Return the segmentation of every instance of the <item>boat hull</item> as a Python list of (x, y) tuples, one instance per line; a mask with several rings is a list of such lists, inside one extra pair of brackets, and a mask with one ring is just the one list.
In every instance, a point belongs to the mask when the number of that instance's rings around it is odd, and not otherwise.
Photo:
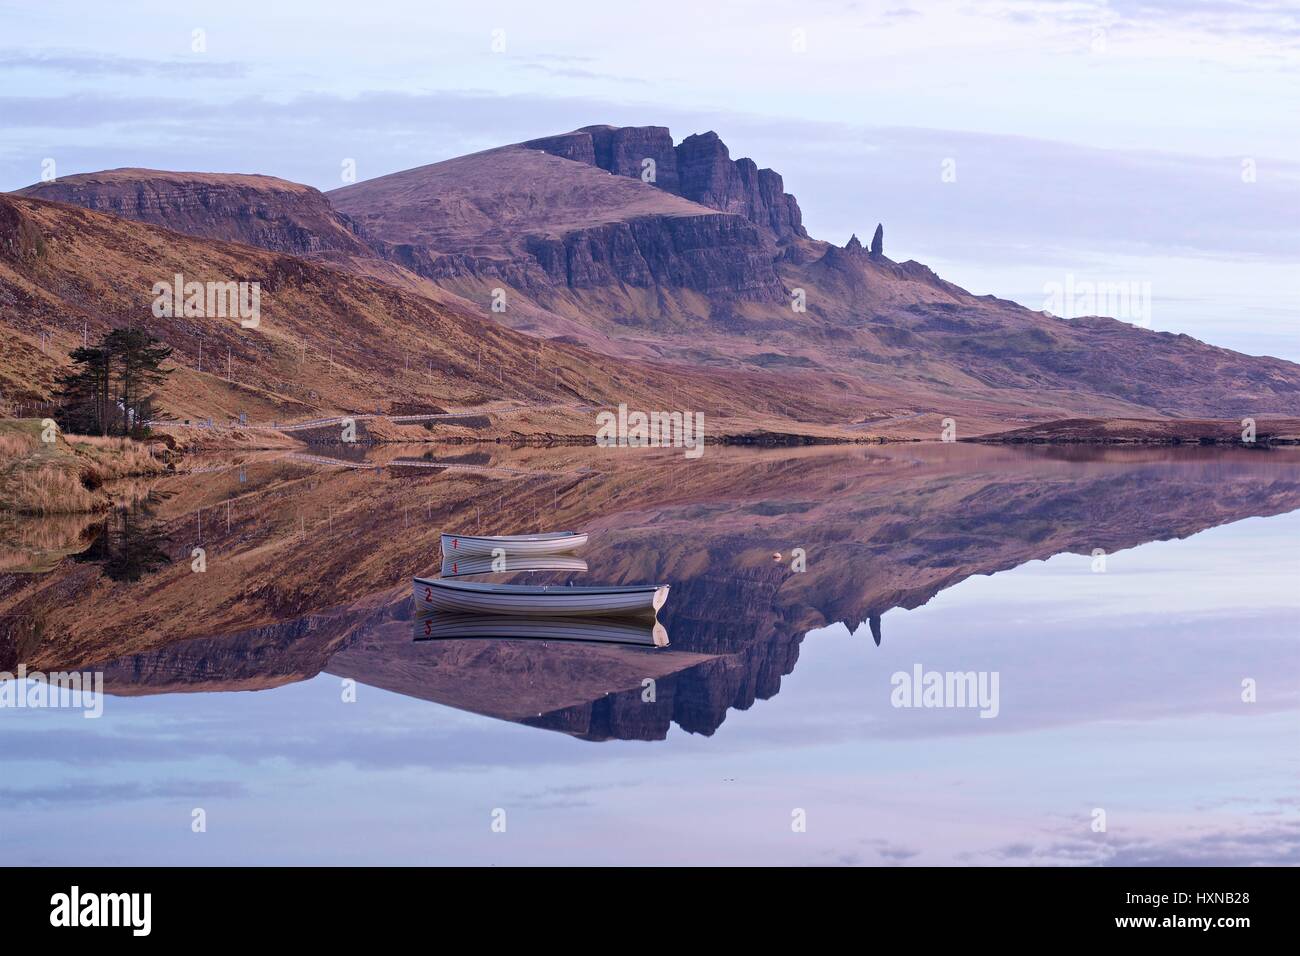
[(507, 555), (500, 559), (489, 557), (459, 556), (443, 561), (440, 574), (444, 577), (497, 573), (536, 572), (544, 571), (582, 573), (588, 570), (587, 561), (575, 556), (521, 556)]
[(435, 614), (417, 616), (414, 622), (414, 639), (419, 640), (502, 639), (517, 640), (568, 641), (591, 643), (611, 643), (664, 648), (668, 643), (667, 630), (656, 620), (645, 620), (609, 618), (533, 617), (498, 615)]
[(444, 560), (460, 556), (475, 557), (489, 557), (498, 551), (508, 556), (531, 556), (564, 554), (587, 544), (588, 535), (584, 533), (561, 532), (535, 535), (501, 536), (471, 536), (448, 534), (441, 534), (441, 547)]
[(595, 587), (494, 585), (439, 579), (415, 578), (414, 583), (416, 606), (422, 612), (492, 615), (566, 617), (600, 617), (653, 616), (667, 600), (669, 588), (665, 585)]

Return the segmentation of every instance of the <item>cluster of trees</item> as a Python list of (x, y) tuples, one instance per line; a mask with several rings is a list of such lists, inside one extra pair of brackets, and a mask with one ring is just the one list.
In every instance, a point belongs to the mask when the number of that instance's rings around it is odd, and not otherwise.
[(105, 435), (113, 434), (138, 435), (145, 431), (145, 423), (154, 417), (154, 391), (172, 371), (160, 367), (173, 350), (145, 331), (138, 329), (115, 329), (105, 334), (98, 345), (76, 348), (70, 355), (74, 367), (59, 378), (56, 399), (60, 406), (60, 425), (67, 431)]

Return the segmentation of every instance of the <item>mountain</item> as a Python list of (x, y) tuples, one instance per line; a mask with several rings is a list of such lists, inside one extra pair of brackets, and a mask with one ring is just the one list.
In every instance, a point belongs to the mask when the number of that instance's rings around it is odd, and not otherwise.
[(782, 177), (771, 169), (759, 169), (752, 159), (731, 160), (728, 148), (714, 131), (692, 135), (675, 147), (666, 127), (633, 127), (591, 126), (569, 133), (528, 141), (522, 146), (597, 167), (618, 176), (636, 178), (710, 208), (743, 216), (779, 241), (797, 237), (807, 238), (796, 198), (785, 192)]
[(310, 187), (265, 175), (209, 174), (126, 168), (59, 178), (55, 181), (39, 183), (18, 191), (16, 195), (71, 204), (197, 236), (238, 242), (292, 255), (313, 255), (333, 252), (365, 256), (374, 255), (352, 224), (332, 207), (323, 194)]
[[(1062, 417), (1232, 417), (1295, 414), (1300, 408), (1300, 367), (1282, 360), (1252, 357), (1102, 317), (1064, 320), (995, 298), (974, 296), (916, 262), (894, 262), (884, 254), (883, 229), (877, 228), (869, 251), (855, 237), (843, 248), (807, 237), (797, 202), (777, 174), (746, 159), (733, 160), (715, 132), (687, 137), (676, 147), (665, 128), (596, 126), (413, 169), (331, 191), (328, 198), (375, 241), (395, 244), (405, 265), (472, 300), (485, 301), (491, 284), (506, 283), (529, 303), (525, 327), (540, 334), (566, 333), (615, 355), (654, 354), (679, 363), (745, 368), (817, 370), (823, 387), (856, 393), (865, 405), (862, 427), (885, 432), (900, 427), (934, 435), (942, 417), (955, 417), (976, 431)], [(654, 182), (642, 180), (647, 163), (653, 163)]]
[[(573, 402), (630, 400), (641, 391), (615, 380), (618, 368), (647, 386), (655, 378), (692, 384), (672, 388), (716, 421), (752, 408), (767, 430), (831, 429), (842, 436), (936, 437), (950, 418), (963, 438), (1063, 419), (1239, 419), (1300, 416), (1300, 366), (1275, 358), (1250, 356), (1100, 316), (1065, 320), (990, 296), (974, 296), (917, 262), (891, 260), (883, 228), (864, 210), (865, 247), (855, 236), (843, 248), (808, 236), (797, 201), (779, 174), (731, 153), (715, 132), (692, 135), (675, 144), (667, 128), (590, 126), (355, 183), (326, 193), (269, 177), (123, 170), (73, 177), (21, 191), (212, 240), (228, 240), (334, 268), (312, 299), (321, 339), (352, 349), (358, 369), (389, 370), (419, 348), (406, 331), (399, 349), (382, 334), (386, 319), (354, 329), (327, 304), (336, 297), (328, 285), (366, 280), (397, 290), (402, 302), (385, 313), (447, 313), (587, 352), (584, 388), (576, 371), (563, 395)], [(297, 397), (302, 409), (347, 408), (358, 396), (418, 389), (403, 364), (402, 377), (368, 389), (360, 382), (325, 401), (310, 385)], [(518, 397), (557, 393), (516, 361)], [(516, 338), (510, 348), (538, 348)], [(498, 370), (498, 393), (508, 378)]]
[[(662, 367), (634, 361), (613, 362), (576, 344), (539, 341), (506, 328), (453, 296), (438, 297), (401, 281), (386, 281), (356, 268), (237, 243), (196, 237), (66, 204), (0, 194), (0, 322), (7, 346), (0, 355), (0, 392), (7, 402), (47, 400), (72, 349), (114, 327), (142, 325), (174, 349), (171, 360), (177, 368), (160, 393), (161, 409), (177, 418), (229, 420), (244, 412), (252, 422), (304, 420), (318, 415), (453, 408), (555, 407), (562, 419), (540, 419), (534, 430), (594, 436), (593, 404), (657, 408), (666, 387), (681, 403), (738, 421), (737, 431), (795, 420), (818, 421), (844, 415), (792, 379), (789, 388), (772, 390), (755, 376), (726, 376), (718, 370)], [(177, 274), (186, 283), (257, 282), (260, 287), (260, 319), (254, 329), (229, 316), (155, 316), (156, 283), (174, 285)]]
[[(553, 316), (542, 323), (555, 335), (607, 331), (618, 337), (627, 325), (667, 328), (710, 311), (712, 300), (751, 299), (780, 303), (784, 297), (764, 231), (743, 216), (706, 207), (635, 180), (525, 146), (510, 146), (398, 173), (331, 191), (328, 199), (381, 244), (381, 252), (388, 258), (487, 307), (494, 287), (507, 286)], [(516, 312), (509, 304), (499, 319), (512, 324)], [(576, 329), (562, 320), (565, 316), (587, 317)]]

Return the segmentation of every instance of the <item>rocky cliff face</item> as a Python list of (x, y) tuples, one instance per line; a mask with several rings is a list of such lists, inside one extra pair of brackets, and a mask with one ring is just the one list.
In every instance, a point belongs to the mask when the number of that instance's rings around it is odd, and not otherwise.
[(669, 130), (665, 127), (625, 127), (591, 126), (579, 131), (588, 133), (592, 138), (596, 165), (617, 175), (639, 178), (669, 192), (682, 195), (679, 185), (676, 151)]
[[(731, 160), (728, 149), (715, 132), (691, 135), (675, 148), (668, 128), (591, 126), (566, 134), (533, 140), (521, 145), (598, 167), (616, 175), (639, 178), (660, 188), (710, 208), (743, 216), (779, 241), (797, 237), (807, 238), (796, 198), (784, 191), (782, 176), (770, 169), (759, 169), (751, 159)], [(647, 178), (648, 170), (653, 170), (653, 178)]]
[(750, 159), (731, 160), (726, 145), (712, 131), (687, 137), (677, 148), (677, 163), (682, 193), (687, 198), (719, 210), (741, 214), (756, 224), (770, 230), (778, 240), (808, 236), (802, 225), (801, 212), (794, 196), (784, 193), (782, 177), (771, 169), (761, 169)]
[[(329, 198), (361, 225), (380, 254), (433, 281), (465, 278), (500, 282), (533, 297), (547, 300), (585, 290), (686, 290), (721, 299), (779, 302), (785, 290), (774, 268), (776, 252), (770, 232), (741, 214), (721, 212), (676, 195), (676, 155), (667, 128), (591, 128), (424, 167), (334, 191)], [(641, 180), (645, 159), (654, 160), (655, 189)]]
[(233, 241), (289, 254), (308, 255), (337, 252), (353, 255), (374, 255), (352, 222), (334, 210), (324, 195), (315, 189), (268, 176), (181, 173), (139, 169), (122, 169), (70, 177), (27, 187), (18, 193), (34, 198), (67, 203), (201, 237)]
[(711, 215), (694, 217), (648, 217), (572, 230), (561, 236), (529, 234), (519, 237), (521, 255), (507, 257), (435, 252), (418, 243), (378, 243), (385, 257), (421, 276), (436, 281), (471, 279), (497, 281), (533, 296), (544, 296), (559, 289), (590, 290), (620, 285), (643, 289), (660, 285), (688, 289), (721, 299), (779, 300), (785, 295), (764, 242), (756, 227), (739, 217)]
[(619, 282), (640, 288), (658, 284), (687, 288), (714, 296), (777, 299), (784, 293), (756, 228), (738, 217), (709, 215), (693, 217), (650, 217), (573, 231), (560, 238), (530, 237), (527, 248), (549, 277), (574, 289), (593, 288)]

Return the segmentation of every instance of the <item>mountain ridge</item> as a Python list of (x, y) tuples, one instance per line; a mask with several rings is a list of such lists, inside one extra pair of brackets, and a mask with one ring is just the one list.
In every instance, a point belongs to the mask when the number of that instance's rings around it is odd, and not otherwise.
[[(1300, 366), (1279, 359), (1251, 356), (1102, 317), (1064, 320), (990, 296), (975, 296), (916, 261), (896, 262), (885, 255), (879, 226), (868, 249), (855, 236), (843, 247), (808, 237), (797, 204), (776, 173), (731, 155), (716, 133), (694, 134), (675, 146), (667, 128), (591, 126), (405, 170), (324, 193), (272, 177), (123, 170), (81, 175), (20, 190), (208, 239), (241, 242), (379, 281), (458, 313), (538, 339), (581, 346), (602, 356), (595, 364), (649, 362), (686, 381), (700, 373), (750, 396), (799, 383), (807, 401), (768, 401), (804, 424), (835, 425), (847, 435), (937, 437), (946, 420), (959, 420), (960, 438), (1060, 419), (1217, 419), (1300, 415)], [(702, 407), (736, 406), (716, 391)]]

